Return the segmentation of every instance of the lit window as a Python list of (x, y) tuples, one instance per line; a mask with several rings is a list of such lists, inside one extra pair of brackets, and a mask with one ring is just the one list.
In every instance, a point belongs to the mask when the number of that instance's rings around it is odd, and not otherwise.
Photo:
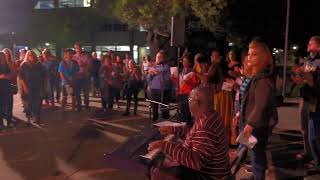
[[(58, 0), (58, 4), (57, 4), (59, 8), (65, 8), (82, 7), (91, 7), (91, 0)], [(38, 0), (37, 5), (36, 3), (35, 9), (51, 9), (55, 8), (55, 0)]]
[(146, 32), (147, 30), (142, 27), (144, 26), (140, 26), (139, 29), (140, 32)]
[(78, 7), (89, 7), (91, 6), (90, 1), (91, 0), (60, 0), (59, 3), (59, 7), (62, 8)]
[(130, 46), (117, 46), (116, 49), (118, 51), (130, 51)]
[(36, 9), (51, 9), (55, 8), (54, 5), (54, 0), (39, 0), (36, 5), (35, 8)]
[(99, 51), (104, 52), (108, 52), (110, 50), (115, 51), (116, 50), (116, 46), (96, 46), (96, 50)]
[(135, 45), (133, 47), (133, 58), (136, 63), (138, 63), (138, 58), (139, 54), (138, 51), (138, 47), (139, 46)]

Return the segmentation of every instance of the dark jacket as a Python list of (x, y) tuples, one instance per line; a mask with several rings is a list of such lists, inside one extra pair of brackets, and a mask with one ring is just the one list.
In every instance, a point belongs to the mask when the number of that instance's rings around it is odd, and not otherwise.
[(269, 127), (273, 128), (278, 122), (278, 117), (276, 107), (276, 92), (275, 83), (270, 73), (266, 72), (262, 72), (254, 76), (251, 81), (249, 85), (248, 90), (244, 96), (244, 112), (243, 116), (246, 123), (254, 127), (254, 128)]
[[(305, 101), (309, 101), (313, 99), (315, 99), (320, 100), (319, 94), (320, 86), (319, 84), (320, 80), (320, 69), (319, 67), (314, 71), (313, 70), (312, 74), (314, 82), (314, 85), (315, 86), (311, 87), (307, 84), (305, 84), (302, 88), (301, 86), (300, 92), (301, 96)], [(320, 55), (318, 52), (314, 57), (308, 56), (306, 60), (306, 62), (314, 62), (319, 60), (320, 59)]]

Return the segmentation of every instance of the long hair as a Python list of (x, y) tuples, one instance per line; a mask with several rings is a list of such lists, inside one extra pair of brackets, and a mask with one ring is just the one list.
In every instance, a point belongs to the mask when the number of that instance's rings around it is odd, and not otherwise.
[(260, 49), (261, 51), (261, 58), (259, 63), (254, 67), (255, 71), (251, 73), (256, 74), (262, 71), (265, 69), (270, 68), (270, 74), (273, 70), (273, 59), (269, 48), (266, 43), (264, 43), (261, 39), (257, 38), (254, 38), (249, 44), (249, 50), (250, 48), (255, 49)]
[(22, 63), (22, 64), (26, 63), (31, 64), (30, 60), (29, 59), (29, 54), (30, 54), (35, 58), (35, 62), (33, 63), (38, 62), (39, 62), (38, 59), (38, 58), (35, 52), (31, 50), (28, 50)]
[(252, 66), (251, 68), (248, 64), (248, 54), (243, 54), (242, 60), (243, 66), (243, 75), (247, 77), (251, 77), (252, 75)]
[(2, 65), (7, 64), (5, 54), (2, 52), (0, 52), (0, 65)]
[(2, 51), (5, 55), (6, 53), (8, 57), (6, 59), (7, 64), (11, 67), (13, 64), (13, 58), (12, 51), (9, 49), (8, 48), (4, 48)]

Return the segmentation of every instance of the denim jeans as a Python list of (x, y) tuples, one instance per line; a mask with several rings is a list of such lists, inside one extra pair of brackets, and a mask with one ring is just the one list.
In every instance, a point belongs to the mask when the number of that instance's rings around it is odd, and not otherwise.
[(308, 135), (309, 135), (308, 129), (309, 117), (309, 109), (310, 103), (307, 101), (301, 99), (299, 107), (300, 113), (301, 129), (303, 137), (304, 149), (304, 154), (309, 155), (311, 155), (311, 152), (309, 143), (309, 139)]
[(312, 115), (314, 116), (310, 116), (310, 119), (308, 125), (308, 139), (310, 147), (310, 151), (313, 159), (318, 169), (320, 169), (320, 132), (320, 113), (316, 114)]
[(260, 127), (262, 128), (258, 128), (254, 129), (252, 135), (256, 137), (258, 141), (258, 142), (253, 149), (249, 149), (249, 152), (251, 156), (251, 164), (252, 162), (254, 180), (264, 180), (265, 178), (265, 171), (267, 168), (266, 147), (267, 149), (268, 138), (270, 133), (268, 127)]
[(74, 79), (74, 93), (76, 98), (77, 106), (78, 109), (81, 109), (82, 102), (81, 99), (81, 92), (83, 93), (84, 99), (84, 104), (85, 106), (89, 106), (89, 78), (81, 78), (77, 79)]

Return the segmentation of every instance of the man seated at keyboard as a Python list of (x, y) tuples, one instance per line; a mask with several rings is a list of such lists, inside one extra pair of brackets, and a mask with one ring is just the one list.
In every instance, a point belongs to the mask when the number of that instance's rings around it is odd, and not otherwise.
[(160, 132), (164, 135), (171, 134), (180, 135), (180, 137), (185, 137), (182, 144), (176, 142), (164, 141), (161, 140), (150, 143), (148, 150), (151, 151), (155, 149), (159, 149), (175, 163), (163, 163), (162, 167), (157, 167), (151, 170), (151, 180), (160, 180), (167, 179), (165, 180), (190, 179), (217, 179), (222, 180), (230, 178), (230, 171), (228, 151), (228, 140), (225, 128), (224, 128), (222, 120), (219, 114), (213, 110), (213, 104), (212, 99), (207, 97), (212, 97), (209, 87), (203, 86), (198, 86), (197, 88), (193, 89), (189, 97), (189, 103), (190, 111), (195, 119), (193, 127), (188, 131), (185, 126), (182, 128), (166, 126), (160, 128)]

